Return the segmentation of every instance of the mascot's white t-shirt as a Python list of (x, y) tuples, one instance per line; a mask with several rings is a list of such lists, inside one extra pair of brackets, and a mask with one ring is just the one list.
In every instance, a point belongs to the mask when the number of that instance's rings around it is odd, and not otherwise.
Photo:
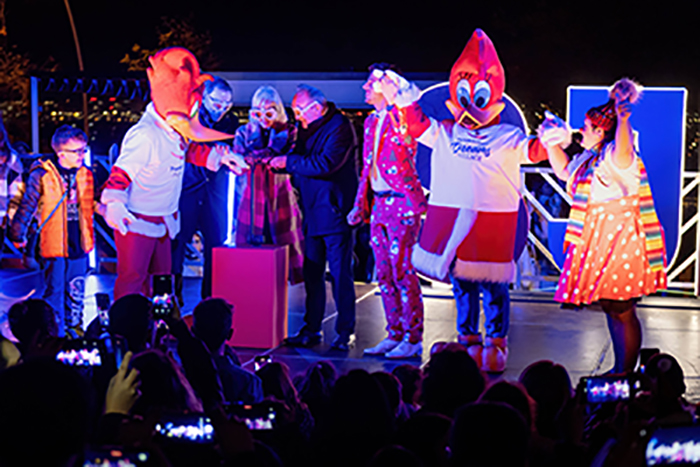
[(446, 127), (431, 119), (431, 126), (417, 141), (433, 149), (431, 161), (431, 189), (430, 204), (434, 205), (468, 209), (485, 212), (511, 212), (518, 211), (520, 196), (520, 165), (531, 163), (528, 157), (528, 138), (519, 127), (508, 124), (499, 124), (476, 130), (470, 130), (459, 125), (453, 125), (451, 137)]
[(137, 124), (130, 128), (124, 139), (119, 157), (114, 165), (125, 171), (129, 176), (132, 182), (127, 191), (128, 195), (127, 207), (130, 211), (141, 214), (155, 216), (167, 216), (177, 212), (181, 190), (187, 145), (181, 136), (166, 123), (156, 112), (153, 103), (149, 103), (145, 112)]

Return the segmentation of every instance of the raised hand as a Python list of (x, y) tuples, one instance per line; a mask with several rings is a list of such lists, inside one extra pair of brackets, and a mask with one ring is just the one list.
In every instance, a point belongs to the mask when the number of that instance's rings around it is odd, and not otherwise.
[(545, 113), (545, 118), (537, 130), (538, 137), (541, 143), (546, 147), (560, 146), (565, 147), (571, 143), (571, 129), (567, 122), (566, 122), (548, 110)]
[(233, 172), (237, 175), (241, 175), (251, 167), (246, 162), (243, 156), (233, 152), (227, 145), (220, 145), (218, 148), (222, 153), (221, 163), (229, 168)]
[(116, 374), (110, 381), (106, 396), (105, 405), (105, 413), (118, 413), (128, 415), (132, 407), (140, 396), (139, 388), (140, 384), (138, 380), (139, 372), (135, 369), (129, 370), (129, 364), (133, 353), (130, 351), (125, 354), (122, 362)]
[(624, 100), (616, 101), (615, 108), (618, 120), (627, 120), (630, 118), (632, 105), (629, 99)]
[(275, 169), (285, 169), (287, 165), (287, 157), (285, 156), (277, 156), (270, 160), (268, 164), (271, 167)]

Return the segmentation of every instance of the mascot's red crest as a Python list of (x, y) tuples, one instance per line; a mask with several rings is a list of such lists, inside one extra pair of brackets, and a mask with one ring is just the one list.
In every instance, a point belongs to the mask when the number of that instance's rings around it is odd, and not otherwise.
[(505, 87), (505, 73), (492, 42), (488, 36), (480, 29), (476, 29), (460, 56), (453, 66), (450, 75), (450, 100), (445, 103), (457, 122), (470, 128), (479, 128), (487, 125), (497, 117), (505, 107), (503, 100), (503, 95)]
[(157, 112), (162, 117), (177, 131), (183, 136), (194, 141), (213, 141), (233, 138), (233, 136), (203, 127), (199, 121), (198, 113), (203, 93), (204, 82), (213, 79), (210, 75), (201, 73), (200, 68), (195, 56), (185, 48), (173, 47), (160, 50), (149, 59), (150, 66), (147, 70), (151, 91), (152, 99)]

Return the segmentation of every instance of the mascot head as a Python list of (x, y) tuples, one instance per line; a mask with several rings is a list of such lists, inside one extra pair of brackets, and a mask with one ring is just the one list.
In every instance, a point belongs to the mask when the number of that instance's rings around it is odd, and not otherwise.
[(165, 119), (168, 124), (184, 137), (194, 141), (214, 141), (234, 138), (231, 135), (207, 128), (200, 123), (198, 114), (201, 103), (204, 82), (213, 79), (210, 75), (202, 74), (198, 63), (194, 55), (186, 49), (178, 47), (173, 47), (160, 50), (149, 58), (150, 66), (147, 70), (153, 103), (158, 114)]
[(486, 34), (480, 29), (476, 29), (460, 56), (452, 68), (449, 81), (450, 91), (450, 99), (446, 103), (457, 123), (473, 129), (485, 126), (492, 122), (504, 109), (503, 94), (505, 87), (505, 73), (492, 42)]

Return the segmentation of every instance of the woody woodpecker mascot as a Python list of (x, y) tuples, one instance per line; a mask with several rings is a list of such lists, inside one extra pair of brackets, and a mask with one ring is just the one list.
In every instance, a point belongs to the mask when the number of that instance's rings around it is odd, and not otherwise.
[(106, 206), (105, 221), (114, 229), (117, 254), (117, 277), (114, 290), (114, 299), (133, 293), (149, 294), (151, 274), (171, 274), (171, 241), (179, 231), (178, 205), (181, 191), (185, 161), (216, 171), (224, 164), (237, 174), (243, 172), (247, 167), (244, 161), (222, 145), (198, 144), (233, 138), (233, 136), (206, 128), (199, 123), (198, 114), (204, 82), (213, 78), (201, 73), (196, 57), (186, 49), (175, 47), (161, 50), (149, 58), (150, 66), (147, 70), (152, 98), (140, 120), (127, 133), (122, 144), (120, 154), (112, 169), (101, 199)]
[[(395, 102), (402, 110), (409, 134), (432, 150), (431, 169), (431, 193), (426, 217), (419, 242), (413, 253), (413, 263), (417, 270), (436, 279), (452, 282), (457, 306), (458, 339), (483, 370), (489, 372), (503, 372), (506, 366), (510, 303), (508, 285), (513, 280), (516, 270), (514, 254), (520, 195), (520, 165), (538, 162), (546, 158), (546, 152), (538, 140), (529, 137), (518, 127), (500, 122), (500, 115), (504, 108), (505, 73), (492, 42), (482, 30), (477, 29), (452, 68), (449, 81), (450, 99), (445, 102), (454, 119), (438, 121), (425, 115), (417, 102), (421, 92), (412, 84), (396, 79)], [(484, 342), (479, 330), (479, 291), (483, 293), (486, 337)]]

